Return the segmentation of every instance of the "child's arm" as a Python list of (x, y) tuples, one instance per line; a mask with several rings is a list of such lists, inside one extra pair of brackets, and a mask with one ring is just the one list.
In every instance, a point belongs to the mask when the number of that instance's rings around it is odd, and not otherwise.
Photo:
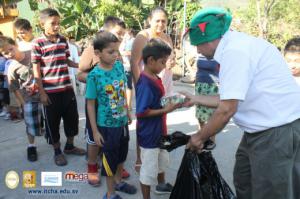
[(95, 103), (95, 99), (87, 99), (87, 107), (88, 115), (90, 120), (90, 124), (93, 132), (93, 136), (95, 143), (99, 146), (103, 146), (104, 142), (104, 140), (101, 134), (98, 130), (96, 122), (96, 118)]
[(132, 118), (130, 110), (128, 109), (127, 96), (127, 90), (125, 87), (125, 98), (126, 108), (128, 120), (128, 122), (129, 126), (132, 122)]
[(173, 104), (171, 103), (167, 105), (163, 108), (159, 109), (147, 109), (143, 114), (139, 114), (136, 116), (142, 118), (147, 117), (151, 117), (158, 116), (171, 112), (177, 108), (181, 106), (177, 104)]
[(85, 49), (84, 50), (81, 55), (79, 63), (79, 70), (83, 72), (87, 72), (91, 70), (93, 62), (94, 49), (92, 45), (90, 45)]
[(87, 72), (84, 72), (79, 69), (77, 74), (77, 78), (80, 82), (85, 83), (86, 83), (86, 78), (88, 74)]
[(71, 60), (67, 59), (67, 65), (70, 67), (74, 68), (78, 68), (78, 64), (74, 62)]
[(52, 103), (51, 102), (48, 96), (43, 87), (41, 77), (40, 67), (40, 63), (33, 63), (33, 71), (34, 77), (36, 81), (36, 83), (38, 86), (39, 91), (40, 95), (40, 99), (42, 104), (44, 105), (48, 105)]

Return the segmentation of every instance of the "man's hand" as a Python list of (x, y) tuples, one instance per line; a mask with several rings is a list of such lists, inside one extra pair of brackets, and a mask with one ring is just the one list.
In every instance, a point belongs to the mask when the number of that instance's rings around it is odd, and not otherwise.
[(181, 91), (182, 92), (178, 92), (186, 97), (185, 98), (183, 105), (182, 103), (182, 107), (190, 107), (194, 105), (195, 105), (196, 101), (195, 99), (195, 95), (192, 94), (187, 92)]
[(51, 101), (49, 97), (46, 92), (41, 92), (40, 97), (41, 103), (46, 106), (51, 104)]
[(199, 132), (195, 134), (191, 136), (191, 137), (188, 144), (187, 143), (187, 148), (193, 151), (196, 151), (197, 153), (201, 153), (204, 146), (204, 142), (199, 135)]
[(96, 144), (97, 145), (101, 147), (104, 145), (104, 140), (100, 132), (98, 131), (94, 133), (93, 132), (93, 137)]
[(292, 67), (291, 69), (293, 77), (294, 76), (299, 77), (300, 75), (300, 67)]

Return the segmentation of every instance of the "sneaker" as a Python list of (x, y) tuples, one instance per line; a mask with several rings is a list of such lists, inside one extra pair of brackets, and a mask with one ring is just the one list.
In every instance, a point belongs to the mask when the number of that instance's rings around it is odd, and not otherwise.
[(159, 184), (156, 186), (155, 193), (158, 194), (170, 194), (172, 192), (173, 186), (171, 184), (167, 183), (161, 183), (163, 184)]
[(32, 162), (37, 161), (37, 154), (36, 147), (28, 147), (27, 150), (27, 159)]
[(6, 116), (7, 112), (6, 111), (2, 111), (0, 114), (0, 117), (2, 117)]
[(6, 113), (4, 117), (5, 120), (10, 120), (11, 118), (11, 117), (10, 113)]
[(127, 170), (126, 170), (123, 168), (121, 175), (122, 178), (125, 179), (129, 177), (130, 177), (130, 175)]

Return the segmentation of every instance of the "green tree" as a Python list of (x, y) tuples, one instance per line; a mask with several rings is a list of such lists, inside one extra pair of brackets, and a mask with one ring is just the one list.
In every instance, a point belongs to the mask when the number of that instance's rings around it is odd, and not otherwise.
[(239, 18), (241, 20), (238, 29), (249, 33), (266, 39), (273, 43), (278, 47), (283, 48), (286, 42), (291, 38), (295, 36), (300, 33), (300, 5), (299, 0), (250, 0), (247, 8), (240, 9), (236, 11), (236, 17), (234, 18)]
[(97, 6), (94, 1), (88, 0), (71, 0), (67, 1), (61, 0), (56, 0), (54, 4), (55, 8), (57, 8), (62, 16), (61, 24), (62, 30), (65, 34), (69, 36), (73, 36), (76, 40), (80, 40), (82, 38), (87, 37), (92, 34), (99, 30), (100, 25), (98, 22), (98, 17), (96, 12)]

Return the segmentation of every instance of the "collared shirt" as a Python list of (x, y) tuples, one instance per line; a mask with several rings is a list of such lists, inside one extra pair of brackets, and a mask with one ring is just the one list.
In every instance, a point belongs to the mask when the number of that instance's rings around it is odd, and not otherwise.
[(68, 70), (67, 60), (70, 55), (68, 44), (66, 40), (63, 36), (59, 35), (56, 42), (51, 41), (44, 35), (33, 41), (32, 53), (31, 55), (32, 63), (40, 63), (40, 65), (43, 87), (47, 93), (53, 93), (62, 92), (68, 89), (72, 89), (72, 87)]
[(280, 126), (292, 122), (300, 117), (300, 88), (295, 81), (292, 76), (283, 57), (276, 47), (264, 40), (259, 38), (253, 37), (243, 33), (232, 31), (228, 31), (223, 36), (215, 52), (214, 58), (220, 65), (220, 70), (219, 77), (220, 83), (219, 87), (220, 99), (225, 100), (234, 99), (239, 100), (237, 111), (233, 118), (236, 124), (245, 131), (250, 133), (262, 131), (274, 127)]

